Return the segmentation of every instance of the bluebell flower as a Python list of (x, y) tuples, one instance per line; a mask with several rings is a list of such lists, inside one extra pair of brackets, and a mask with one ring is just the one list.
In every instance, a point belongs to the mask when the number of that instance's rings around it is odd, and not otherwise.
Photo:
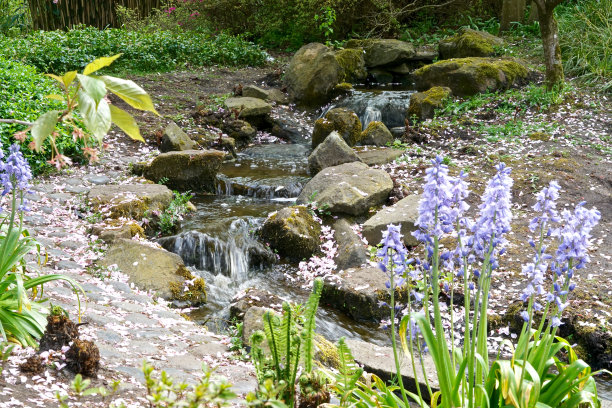
[(551, 322), (551, 326), (554, 327), (558, 327), (563, 324), (560, 319), (556, 316), (552, 318)]
[[(386, 273), (390, 264), (393, 263), (393, 272), (398, 278), (394, 278), (394, 287), (403, 285), (406, 281), (402, 276), (406, 269), (406, 259), (407, 251), (402, 241), (402, 236), (399, 225), (389, 224), (383, 234), (381, 242), (382, 247), (377, 254), (382, 259), (378, 266)], [(391, 286), (390, 282), (386, 282), (389, 289)]]
[(527, 311), (521, 311), (520, 314), (521, 318), (526, 322), (529, 322), (530, 318), (529, 320), (529, 313), (528, 315)]
[[(20, 151), (19, 145), (13, 144), (9, 149), (9, 154), (5, 162), (0, 162), (0, 181), (4, 189), (3, 190), (2, 195), (6, 195), (13, 191), (14, 188), (26, 192), (29, 188), (29, 183), (32, 178), (32, 174), (29, 164)], [(4, 156), (2, 155), (0, 159)]]
[(556, 223), (560, 221), (556, 208), (556, 201), (559, 196), (560, 185), (554, 180), (549, 183), (549, 186), (542, 189), (536, 196), (536, 202), (532, 208), (540, 214), (532, 219), (529, 225), (529, 229), (533, 232), (540, 229), (544, 230), (545, 226), (550, 222)]

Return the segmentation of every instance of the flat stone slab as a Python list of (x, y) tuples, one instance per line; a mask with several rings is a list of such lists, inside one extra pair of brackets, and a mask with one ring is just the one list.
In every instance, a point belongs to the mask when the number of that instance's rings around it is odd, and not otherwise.
[(387, 275), (377, 267), (352, 268), (337, 273), (338, 279), (325, 279), (321, 301), (347, 314), (354, 319), (360, 321), (379, 321), (389, 317), (389, 308), (380, 302), (388, 302), (390, 298), (386, 284), (389, 280)]
[(380, 210), (363, 224), (362, 234), (368, 241), (369, 245), (376, 245), (382, 240), (382, 232), (387, 229), (388, 224), (400, 225), (404, 243), (408, 246), (414, 246), (418, 245), (418, 241), (412, 236), (412, 232), (418, 229), (415, 225), (418, 218), (418, 213), (419, 203), (422, 197), (421, 195), (411, 195), (401, 200), (392, 206), (387, 207)]
[(270, 113), (272, 109), (272, 106), (261, 99), (253, 97), (235, 97), (226, 99), (224, 103), (226, 108), (232, 110), (237, 110), (239, 112), (239, 117), (243, 118), (266, 115)]
[[(377, 375), (385, 382), (389, 383), (396, 375), (393, 351), (391, 347), (380, 346), (357, 340), (346, 339), (346, 343), (357, 363), (363, 367), (366, 372)], [(435, 366), (433, 360), (429, 354), (423, 354), (422, 359), (423, 365), (418, 361), (418, 354), (415, 354), (415, 360), (420, 389), (424, 396), (429, 394), (424, 380), (423, 373), (423, 366), (430, 386), (433, 393), (439, 390)], [(414, 375), (414, 371), (410, 356), (404, 356), (400, 351), (400, 369), (402, 376), (405, 389), (416, 394), (417, 390)]]
[(163, 211), (171, 202), (173, 195), (171, 190), (164, 185), (158, 184), (126, 184), (124, 185), (98, 185), (93, 187), (89, 192), (88, 197), (94, 209), (94, 210), (109, 214), (111, 218), (123, 217), (127, 217), (135, 219), (140, 219), (146, 210), (155, 211)]
[(370, 166), (380, 165), (387, 164), (392, 162), (396, 159), (400, 157), (405, 153), (405, 149), (383, 148), (369, 148), (366, 150), (357, 150), (356, 152), (361, 161)]

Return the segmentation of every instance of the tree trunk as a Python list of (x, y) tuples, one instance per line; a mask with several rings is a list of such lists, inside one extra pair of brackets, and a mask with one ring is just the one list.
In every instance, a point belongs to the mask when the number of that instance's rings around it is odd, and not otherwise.
[(535, 2), (537, 6), (538, 16), (544, 51), (544, 59), (546, 70), (546, 84), (549, 91), (554, 85), (563, 83), (564, 77), (559, 39), (558, 27), (557, 22), (554, 16), (554, 9), (561, 1), (537, 0)]
[(500, 31), (506, 31), (511, 27), (511, 23), (516, 22), (522, 22), (524, 17), (525, 9), (525, 0), (503, 0), (502, 7), (501, 17), (500, 22)]

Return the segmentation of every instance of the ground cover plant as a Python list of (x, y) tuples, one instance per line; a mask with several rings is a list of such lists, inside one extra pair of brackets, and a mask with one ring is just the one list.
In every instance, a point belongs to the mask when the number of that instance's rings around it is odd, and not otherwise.
[(130, 31), (119, 29), (100, 30), (90, 27), (80, 27), (68, 31), (36, 32), (16, 38), (0, 36), (0, 55), (8, 59), (15, 59), (34, 66), (43, 72), (56, 74), (74, 70), (81, 70), (91, 61), (100, 57), (122, 53), (124, 57), (111, 67), (116, 71), (154, 72), (183, 68), (187, 66), (206, 66), (216, 64), (230, 66), (257, 66), (266, 63), (267, 54), (261, 49), (238, 36), (231, 36), (226, 34), (212, 35), (206, 33), (158, 31), (154, 32)]

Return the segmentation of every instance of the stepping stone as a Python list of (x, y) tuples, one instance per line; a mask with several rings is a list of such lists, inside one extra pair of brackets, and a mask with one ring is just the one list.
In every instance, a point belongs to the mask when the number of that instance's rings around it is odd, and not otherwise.
[(100, 185), (108, 184), (111, 180), (108, 176), (104, 175), (91, 175), (93, 176), (88, 176), (87, 175), (86, 180), (93, 184)]
[(404, 243), (408, 246), (416, 246), (419, 242), (412, 236), (412, 232), (418, 229), (415, 225), (418, 218), (418, 213), (419, 203), (422, 197), (421, 195), (411, 195), (401, 200), (394, 205), (382, 209), (364, 223), (362, 233), (370, 245), (376, 245), (382, 240), (382, 232), (387, 229), (388, 224), (400, 225)]

